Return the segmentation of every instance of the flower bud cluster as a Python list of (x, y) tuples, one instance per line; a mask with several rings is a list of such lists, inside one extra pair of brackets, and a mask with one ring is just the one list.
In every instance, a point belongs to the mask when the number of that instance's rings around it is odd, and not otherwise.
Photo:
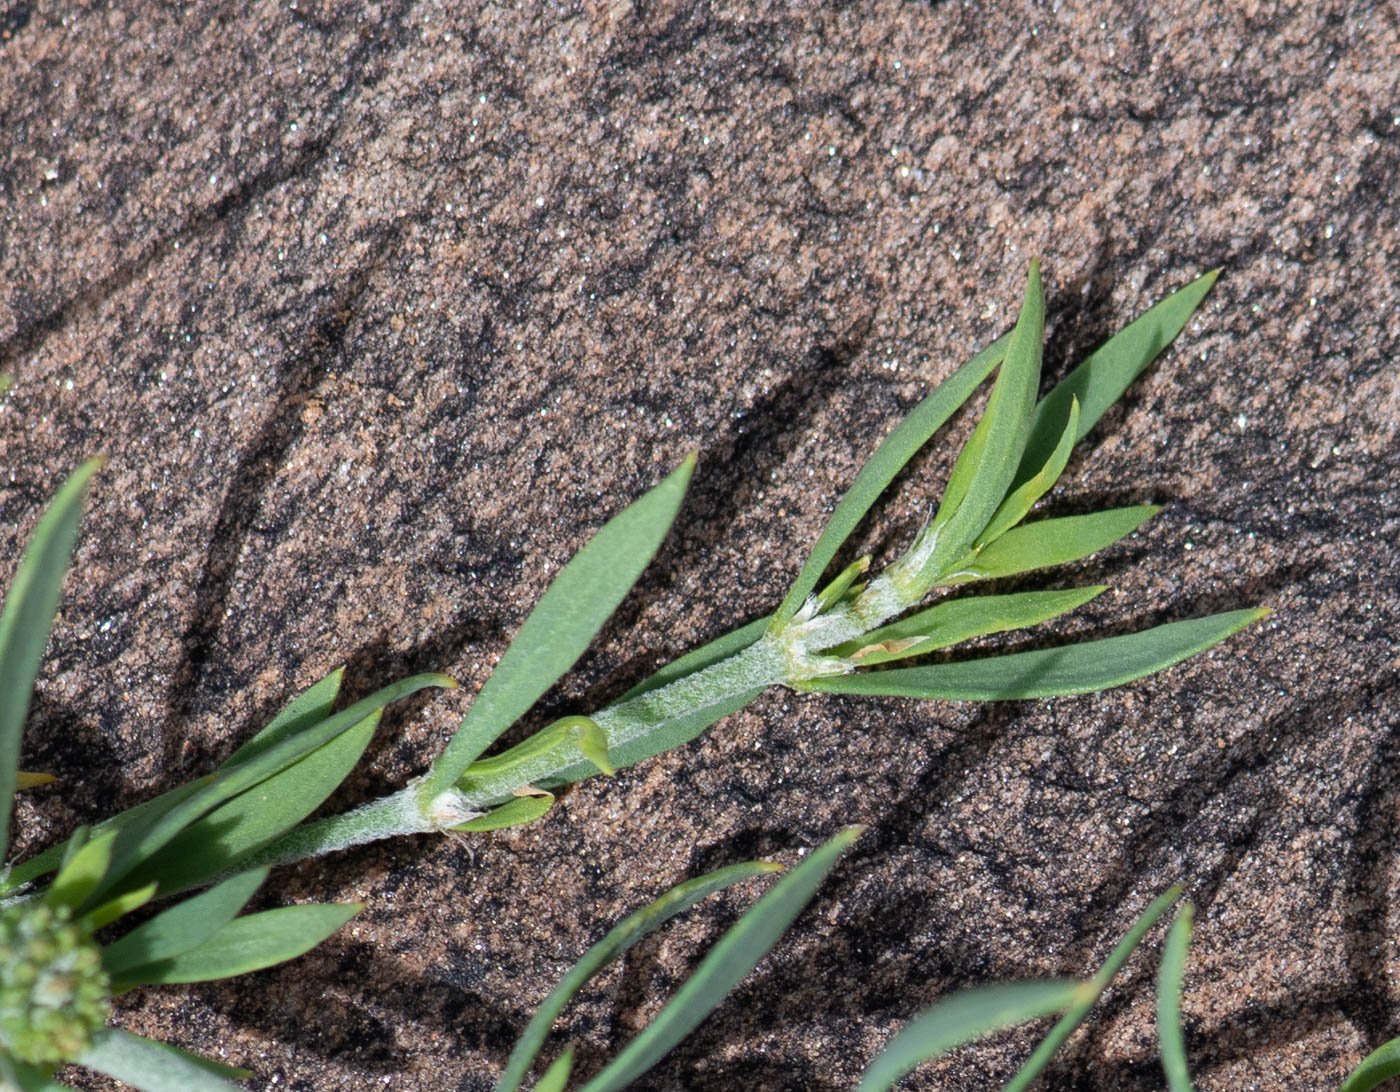
[(59, 1065), (80, 1055), (107, 1017), (109, 980), (102, 966), (101, 950), (82, 926), (71, 920), (70, 908), (37, 902), (10, 906), (0, 912), (0, 1051), (22, 1062), (43, 1067)]

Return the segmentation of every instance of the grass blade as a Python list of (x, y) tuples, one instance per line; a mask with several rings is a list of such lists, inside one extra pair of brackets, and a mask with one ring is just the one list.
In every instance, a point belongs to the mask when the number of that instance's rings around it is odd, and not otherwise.
[(800, 689), (838, 693), (948, 700), (1017, 700), (1093, 692), (1126, 683), (1163, 669), (1206, 650), (1270, 613), (1266, 608), (1228, 612), (1159, 626), (1142, 632), (1070, 645), (961, 662), (814, 679), (802, 683)]
[(1400, 1037), (1387, 1042), (1367, 1056), (1347, 1078), (1339, 1088), (1337, 1092), (1368, 1092), (1394, 1077), (1400, 1076)]
[(850, 827), (808, 856), (753, 906), (716, 944), (696, 970), (651, 1023), (584, 1088), (581, 1092), (616, 1092), (640, 1077), (692, 1031), (729, 993), (773, 947), (864, 828)]
[(178, 956), (200, 945), (234, 919), (266, 878), (268, 868), (252, 870), (230, 878), (207, 891), (183, 901), (159, 914), (103, 949), (103, 966), (112, 978), (124, 978), (134, 969)]
[(113, 976), (113, 990), (118, 993), (139, 984), (161, 984), (198, 982), (232, 977), (279, 964), (303, 954), (338, 930), (364, 907), (363, 903), (349, 904), (318, 904), (284, 907), (235, 918), (195, 948), (175, 956), (129, 970), (120, 977)]
[(1157, 1022), (1161, 1056), (1169, 1092), (1192, 1092), (1193, 1087), (1189, 1074), (1181, 1016), (1181, 999), (1185, 965), (1195, 907), (1189, 902), (1183, 905), (1169, 930), (1159, 963), (1157, 1001)]
[(77, 1059), (78, 1063), (145, 1092), (242, 1092), (237, 1086), (222, 1078), (226, 1076), (239, 1079), (250, 1074), (120, 1030), (109, 1027), (99, 1031), (86, 1051)]
[(81, 516), (82, 499), (88, 482), (101, 465), (101, 459), (90, 459), (79, 467), (60, 487), (37, 524), (13, 578), (0, 617), (0, 861), (4, 860), (8, 842), (8, 824), (13, 804), (22, 734), (43, 652), (47, 646)]
[(1159, 302), (1099, 347), (1054, 388), (1037, 406), (1031, 432), (1012, 488), (1030, 479), (1046, 461), (1065, 428), (1073, 399), (1078, 401), (1080, 409), (1076, 440), (1083, 438), (1145, 368), (1176, 337), (1214, 284), (1220, 270), (1211, 271)]
[(675, 916), (712, 894), (736, 883), (779, 870), (781, 866), (765, 862), (749, 862), (724, 868), (673, 887), (653, 902), (624, 919), (600, 941), (592, 946), (556, 986), (537, 1010), (519, 1039), (495, 1088), (495, 1092), (514, 1092), (519, 1088), (545, 1041), (553, 1023), (579, 989), (595, 974), (610, 962), (619, 957), (641, 938)]
[(865, 1070), (855, 1092), (884, 1092), (893, 1088), (900, 1078), (920, 1064), (963, 1044), (994, 1032), (1067, 1010), (1085, 986), (1076, 981), (1031, 981), (985, 986), (962, 991), (938, 1003), (905, 1026)]
[(635, 583), (660, 546), (679, 509), (697, 460), (691, 455), (663, 481), (608, 521), (561, 570), (522, 626), (476, 698), (456, 734), (423, 781), (421, 798), (429, 800), (451, 786), (500, 734), (527, 712), (551, 685), (577, 661)]
[(878, 446), (830, 517), (813, 550), (773, 618), (775, 624), (788, 622), (816, 587), (827, 567), (871, 507), (900, 471), (999, 364), (1010, 340), (1008, 333), (981, 351), (928, 394)]
[(945, 583), (954, 584), (986, 579), (995, 579), (1079, 560), (1107, 547), (1131, 533), (1160, 510), (1159, 506), (1131, 506), (1084, 515), (1042, 520), (1010, 529), (977, 553), (970, 555), (957, 565)]
[(1167, 911), (1180, 895), (1182, 887), (1174, 886), (1151, 903), (1147, 909), (1114, 949), (1095, 975), (1081, 987), (1079, 998), (1040, 1044), (1010, 1082), (1005, 1085), (1003, 1092), (1023, 1092), (1042, 1071), (1066, 1040), (1071, 1036), (1154, 923)]
[(862, 667), (918, 655), (993, 633), (1030, 627), (1078, 608), (1106, 590), (1106, 585), (1077, 589), (1029, 592), (998, 596), (982, 596), (944, 601), (908, 617), (869, 632), (861, 638), (830, 650), (829, 654), (846, 658)]

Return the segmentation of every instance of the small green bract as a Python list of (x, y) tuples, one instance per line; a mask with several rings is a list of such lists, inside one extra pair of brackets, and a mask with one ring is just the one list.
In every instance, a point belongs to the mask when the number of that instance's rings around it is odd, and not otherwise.
[(84, 1051), (107, 1018), (109, 979), (103, 968), (101, 951), (84, 928), (74, 920), (67, 906), (52, 907), (42, 902), (14, 905), (0, 912), (0, 1048), (19, 1060), (38, 1066), (56, 1066)]

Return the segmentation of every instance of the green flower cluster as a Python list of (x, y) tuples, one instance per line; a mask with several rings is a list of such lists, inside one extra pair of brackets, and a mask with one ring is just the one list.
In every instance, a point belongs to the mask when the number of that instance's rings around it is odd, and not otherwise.
[(70, 908), (37, 902), (13, 906), (0, 912), (0, 1051), (19, 1061), (46, 1067), (72, 1060), (87, 1047), (93, 1034), (104, 1025), (107, 1016), (109, 983), (99, 948), (82, 926), (72, 920)]

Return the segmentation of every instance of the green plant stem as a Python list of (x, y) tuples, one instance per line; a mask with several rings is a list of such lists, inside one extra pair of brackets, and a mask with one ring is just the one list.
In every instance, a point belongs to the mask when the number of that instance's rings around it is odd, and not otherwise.
[[(901, 576), (918, 565), (910, 566), (904, 558), (853, 598), (818, 614), (812, 600), (788, 622), (771, 629), (754, 644), (710, 666), (600, 710), (590, 716), (605, 735), (609, 751), (618, 765), (630, 764), (675, 744), (674, 739), (658, 746), (654, 741), (670, 726), (694, 719), (703, 724), (703, 712), (737, 700), (743, 703), (765, 689), (848, 672), (855, 666), (847, 659), (821, 654), (822, 650), (857, 639), (917, 603), (927, 588)], [(572, 782), (597, 771), (597, 765), (586, 756), (576, 733), (546, 729), (501, 754), (472, 764), (456, 786), (422, 802), (419, 782), (348, 813), (305, 824), (242, 862), (240, 868), (282, 864), (398, 835), (448, 830), (514, 798), (517, 790), (528, 787), (547, 789)], [(929, 547), (922, 541), (914, 551)]]
[(282, 865), (390, 837), (437, 831), (443, 827), (425, 816), (419, 806), (414, 784), (396, 793), (377, 799), (349, 812), (302, 824), (268, 845), (239, 861), (237, 867), (239, 871), (266, 866)]

